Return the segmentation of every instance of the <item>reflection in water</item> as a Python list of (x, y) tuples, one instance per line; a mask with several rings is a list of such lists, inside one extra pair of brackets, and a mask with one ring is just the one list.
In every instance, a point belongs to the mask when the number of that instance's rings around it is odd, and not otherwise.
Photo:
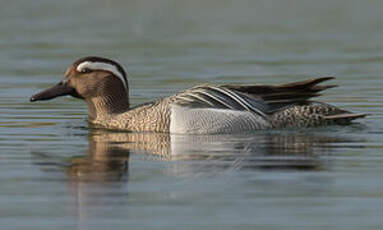
[(117, 132), (99, 129), (90, 131), (89, 138), (89, 150), (88, 155), (71, 158), (66, 172), (71, 181), (94, 182), (103, 182), (120, 181), (127, 177), (129, 156), (131, 152), (138, 156), (145, 156), (145, 159), (172, 161), (176, 164), (169, 164), (169, 169), (176, 168), (174, 176), (185, 176), (196, 173), (238, 169), (297, 169), (316, 170), (323, 166), (323, 161), (320, 157), (330, 152), (332, 143), (345, 141), (340, 138), (307, 133), (301, 133), (285, 131), (281, 133), (270, 132), (242, 135), (174, 135), (155, 133), (135, 133)]
[(128, 194), (125, 190), (120, 189), (125, 187), (128, 177), (129, 160), (134, 156), (132, 164), (137, 163), (143, 158), (162, 162), (166, 164), (165, 170), (160, 171), (172, 177), (194, 178), (200, 176), (209, 176), (232, 170), (320, 170), (328, 165), (325, 156), (335, 150), (333, 143), (342, 142), (351, 142), (341, 138), (322, 134), (318, 132), (312, 132), (308, 131), (304, 133), (296, 131), (270, 132), (261, 132), (239, 135), (200, 136), (196, 135), (175, 135), (152, 133), (133, 133), (117, 132), (99, 129), (90, 129), (89, 134), (89, 146), (87, 155), (72, 157), (64, 168), (68, 178), (70, 191), (75, 197), (75, 215), (80, 220), (87, 220), (88, 216), (104, 215), (104, 213), (97, 213), (97, 207), (110, 207), (111, 197), (118, 197), (119, 206), (128, 199), (120, 199)]
[(88, 155), (72, 157), (68, 166), (67, 171), (70, 180), (78, 181), (99, 182), (106, 182), (110, 181), (123, 180), (128, 171), (129, 149), (121, 148), (113, 142), (107, 140), (103, 140), (103, 136), (89, 136), (89, 148)]

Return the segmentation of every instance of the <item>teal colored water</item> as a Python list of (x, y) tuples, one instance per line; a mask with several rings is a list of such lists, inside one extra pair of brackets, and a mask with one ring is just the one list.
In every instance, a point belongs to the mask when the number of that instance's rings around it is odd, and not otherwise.
[[(137, 1), (44, 0), (26, 1), (1, 1), (0, 15), (0, 224), (5, 229), (256, 229), (381, 229), (383, 206), (383, 125), (382, 92), (383, 58), (383, 2), (347, 0), (301, 1), (245, 1), (199, 1), (151, 0)], [(335, 76), (333, 83), (341, 87), (329, 90), (319, 99), (352, 111), (370, 113), (370, 117), (347, 127), (331, 127), (302, 130), (290, 130), (218, 136), (186, 136), (114, 132), (90, 128), (86, 119), (87, 112), (84, 102), (68, 97), (45, 102), (29, 103), (29, 96), (60, 81), (65, 70), (75, 59), (88, 55), (96, 55), (114, 58), (126, 67), (130, 75), (131, 99), (133, 105), (171, 94), (199, 83), (282, 83), (322, 76)]]

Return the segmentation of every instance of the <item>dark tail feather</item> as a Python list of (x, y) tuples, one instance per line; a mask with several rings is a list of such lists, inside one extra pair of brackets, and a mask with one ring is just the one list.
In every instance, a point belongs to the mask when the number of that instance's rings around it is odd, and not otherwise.
[(326, 81), (335, 79), (335, 77), (321, 77), (319, 78), (311, 79), (303, 81), (295, 82), (279, 85), (279, 87), (284, 88), (292, 88), (297, 89), (302, 88), (300, 89), (306, 88), (310, 88), (323, 82)]
[(306, 101), (313, 97), (316, 97), (322, 95), (318, 92), (331, 88), (338, 86), (336, 85), (327, 85), (321, 86), (317, 84), (330, 80), (335, 78), (333, 77), (320, 77), (322, 78), (311, 79), (309, 80), (290, 83), (278, 85), (251, 85), (237, 86), (225, 85), (224, 87), (243, 93), (259, 98), (263, 99), (267, 104), (281, 104), (286, 105)]

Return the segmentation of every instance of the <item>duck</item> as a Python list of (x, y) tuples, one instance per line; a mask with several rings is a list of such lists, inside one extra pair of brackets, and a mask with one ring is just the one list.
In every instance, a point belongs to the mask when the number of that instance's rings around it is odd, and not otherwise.
[(364, 113), (354, 113), (323, 102), (311, 100), (315, 97), (320, 96), (322, 91), (337, 86), (319, 84), (335, 78), (333, 77), (321, 77), (295, 82), (275, 85), (257, 84), (236, 85), (232, 84), (201, 84), (170, 96), (154, 100), (146, 103), (131, 107), (129, 97), (129, 87), (126, 70), (116, 61), (108, 58), (93, 56), (87, 56), (77, 60), (68, 67), (64, 75), (64, 79), (57, 84), (34, 95), (30, 98), (31, 102), (46, 100), (68, 95), (84, 100), (88, 109), (88, 122), (97, 127), (135, 132), (156, 132), (178, 134), (226, 134), (248, 132), (257, 130), (280, 129), (292, 128), (296, 129), (332, 125), (348, 125), (354, 120), (369, 115)]

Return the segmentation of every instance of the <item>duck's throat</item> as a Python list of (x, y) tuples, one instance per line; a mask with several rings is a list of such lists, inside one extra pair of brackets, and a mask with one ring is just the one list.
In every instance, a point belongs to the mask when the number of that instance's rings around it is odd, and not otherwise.
[(128, 110), (129, 108), (129, 99), (125, 94), (123, 97), (110, 95), (111, 96), (94, 97), (90, 99), (86, 100), (88, 106), (88, 110), (89, 120), (91, 121), (98, 120), (109, 117), (116, 114), (122, 113)]

